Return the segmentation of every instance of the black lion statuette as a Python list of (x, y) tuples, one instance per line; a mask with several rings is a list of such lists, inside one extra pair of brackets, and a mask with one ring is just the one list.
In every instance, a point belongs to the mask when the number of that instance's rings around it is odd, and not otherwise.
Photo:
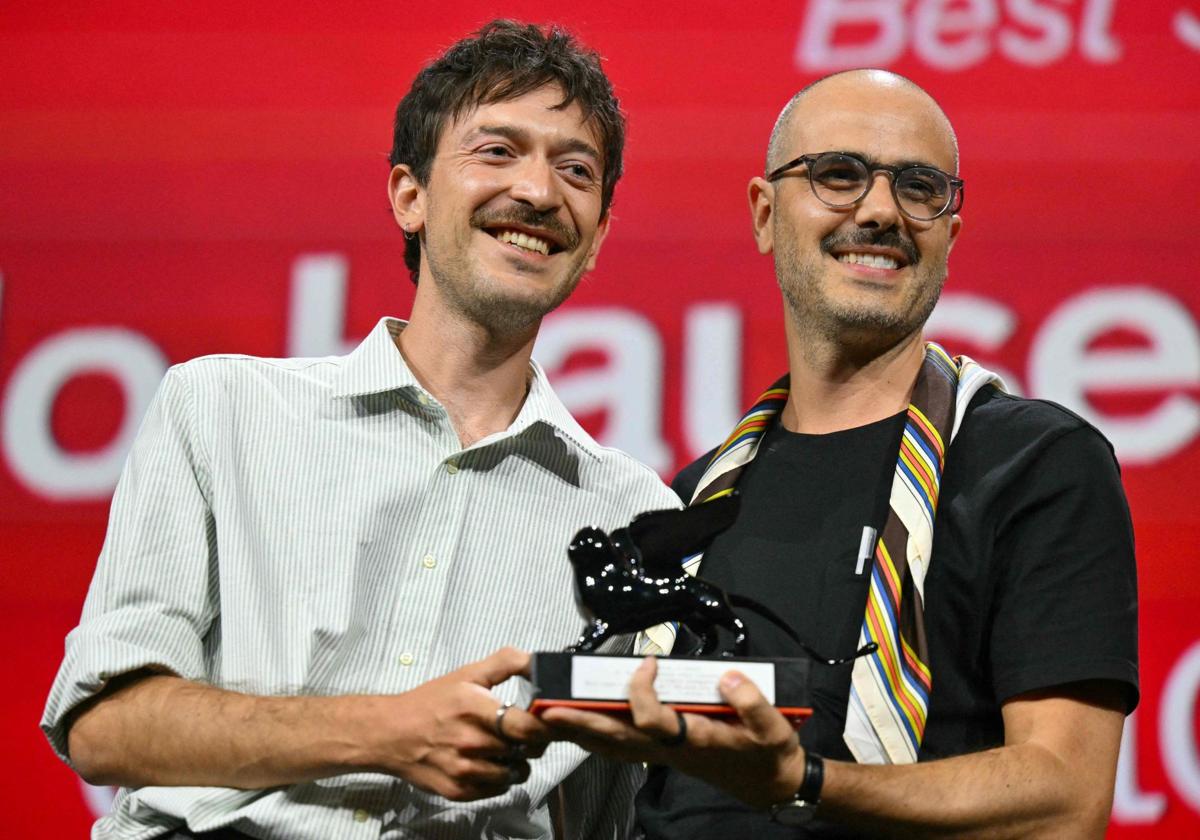
[(766, 617), (799, 643), (789, 626), (763, 606), (739, 596), (728, 596), (723, 589), (683, 571), (682, 560), (700, 551), (735, 521), (740, 504), (735, 493), (682, 510), (651, 511), (637, 516), (629, 526), (608, 534), (594, 526), (578, 531), (567, 552), (574, 569), (576, 603), (587, 624), (581, 637), (571, 650), (591, 653), (610, 636), (634, 632), (668, 621), (680, 622), (701, 639), (699, 655), (711, 655), (717, 644), (716, 626), (727, 628), (734, 635), (734, 650), (722, 655), (746, 655), (748, 631), (732, 606), (745, 606)]

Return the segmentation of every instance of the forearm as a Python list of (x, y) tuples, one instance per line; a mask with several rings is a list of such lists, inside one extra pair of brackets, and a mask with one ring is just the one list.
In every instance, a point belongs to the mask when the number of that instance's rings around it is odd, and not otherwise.
[(528, 673), (529, 654), (504, 647), (489, 656), (399, 694), (326, 697), (262, 697), (229, 692), (171, 676), (138, 674), (116, 680), (99, 698), (79, 711), (68, 733), (68, 751), (75, 768), (87, 781), (128, 786), (161, 785), (219, 786), (254, 789), (298, 783), (358, 770), (385, 773), (452, 800), (465, 801), (497, 796), (529, 775), (526, 759), (540, 755), (546, 740), (545, 727), (529, 713), (512, 708), (498, 718), (499, 703), (489, 689), (516, 675)]
[(80, 775), (92, 783), (128, 786), (157, 785), (213, 785), (252, 789), (302, 782), (370, 767), (363, 712), (373, 697), (261, 697), (226, 691), (168, 675), (148, 675), (117, 686), (81, 712), (70, 729), (69, 744), (72, 761)]
[(911, 766), (874, 766), (827, 761), (819, 817), (886, 837), (922, 837), (937, 836), (1007, 838), (1054, 837), (1102, 837), (1111, 806), (1112, 782), (1096, 784), (1092, 775), (1073, 773), (1063, 760), (1041, 745), (1027, 743)]
[[(1012, 697), (1002, 705), (1006, 743), (1003, 747), (942, 760), (898, 766), (875, 766), (827, 761), (817, 817), (880, 837), (1102, 837), (1110, 813), (1124, 712), (1123, 690), (1110, 681), (1085, 681)], [(737, 724), (699, 715), (687, 715), (686, 740), (676, 743), (682, 720), (654, 694), (655, 659), (648, 657), (633, 675), (629, 690), (631, 721), (576, 709), (553, 708), (542, 715), (558, 733), (589, 749), (623, 759), (666, 764), (722, 788), (758, 809), (791, 801), (805, 776), (805, 755), (790, 724), (743, 674), (730, 671), (719, 682), (720, 695), (739, 715)]]

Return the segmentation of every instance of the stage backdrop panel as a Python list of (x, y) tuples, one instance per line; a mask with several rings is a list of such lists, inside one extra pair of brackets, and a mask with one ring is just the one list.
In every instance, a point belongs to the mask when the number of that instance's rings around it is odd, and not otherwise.
[(1116, 445), (1135, 521), (1141, 595), (1142, 703), (1126, 727), (1111, 836), (1190, 836), (1200, 830), (1197, 694), (1200, 687), (1200, 577), (1195, 570), (1200, 533), (1200, 293), (1197, 289), (1200, 211), (1200, 4), (1192, 0), (853, 0), (609, 3), (571, 13), (549, 3), (352, 3), (340, 8), (254, 1), (233, 3), (7, 3), (0, 15), (0, 506), (0, 631), (7, 642), (10, 684), (0, 700), (6, 834), (26, 838), (80, 837), (110, 792), (85, 788), (52, 754), (35, 727), (68, 630), (75, 624), (103, 535), (111, 491), (141, 416), (167, 365), (204, 353), (311, 354), (341, 353), (383, 314), (406, 315), (412, 292), (385, 199), (391, 113), (415, 72), (433, 53), (496, 14), (567, 24), (603, 53), (630, 120), (626, 178), (618, 189), (612, 232), (595, 271), (545, 326), (536, 351), (567, 401), (600, 440), (630, 451), (665, 475), (717, 443), (746, 402), (785, 368), (780, 305), (770, 263), (753, 249), (745, 197), (747, 179), (761, 170), (766, 139), (779, 108), (796, 89), (827, 72), (864, 64), (905, 72), (939, 98), (960, 133), (966, 223), (930, 334), (1004, 372), (1015, 391), (1062, 402), (1099, 426)]

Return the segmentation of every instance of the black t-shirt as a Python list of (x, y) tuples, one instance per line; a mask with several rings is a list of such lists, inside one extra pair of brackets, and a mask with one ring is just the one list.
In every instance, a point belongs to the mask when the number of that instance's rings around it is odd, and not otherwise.
[[(935, 525), (932, 559), (925, 583), (925, 618), (933, 683), (928, 721), (919, 756), (923, 761), (991, 748), (1003, 744), (1002, 702), (1025, 692), (1086, 679), (1109, 679), (1124, 685), (1129, 710), (1137, 703), (1136, 590), (1131, 524), (1115, 460), (1108, 442), (1081, 418), (1053, 403), (1011, 397), (988, 387), (975, 396), (946, 458)], [(790, 622), (800, 637), (824, 656), (847, 657), (857, 644), (869, 585), (871, 562), (857, 563), (864, 525), (882, 530), (904, 418), (901, 414), (867, 426), (826, 435), (801, 435), (772, 426), (738, 484), (743, 503), (738, 521), (707, 550), (698, 574), (722, 587), (764, 603)], [(649, 838), (776, 838), (853, 836), (826, 824), (786, 829), (709, 785), (665, 768), (654, 768), (637, 802), (638, 821)], [(800, 732), (804, 747), (832, 759), (853, 760), (842, 739), (852, 666), (814, 666), (814, 715)], [(753, 656), (797, 655), (793, 641), (744, 609)], [(688, 502), (708, 460), (706, 456), (679, 473), (673, 488)]]

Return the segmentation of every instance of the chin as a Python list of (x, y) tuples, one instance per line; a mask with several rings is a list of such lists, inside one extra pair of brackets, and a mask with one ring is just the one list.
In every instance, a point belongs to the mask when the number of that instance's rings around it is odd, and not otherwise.
[(511, 334), (524, 332), (536, 327), (545, 316), (563, 302), (569, 294), (568, 289), (566, 293), (544, 293), (527, 295), (511, 294), (501, 294), (485, 295), (476, 298), (470, 314), (472, 319), (494, 333), (503, 334)]

